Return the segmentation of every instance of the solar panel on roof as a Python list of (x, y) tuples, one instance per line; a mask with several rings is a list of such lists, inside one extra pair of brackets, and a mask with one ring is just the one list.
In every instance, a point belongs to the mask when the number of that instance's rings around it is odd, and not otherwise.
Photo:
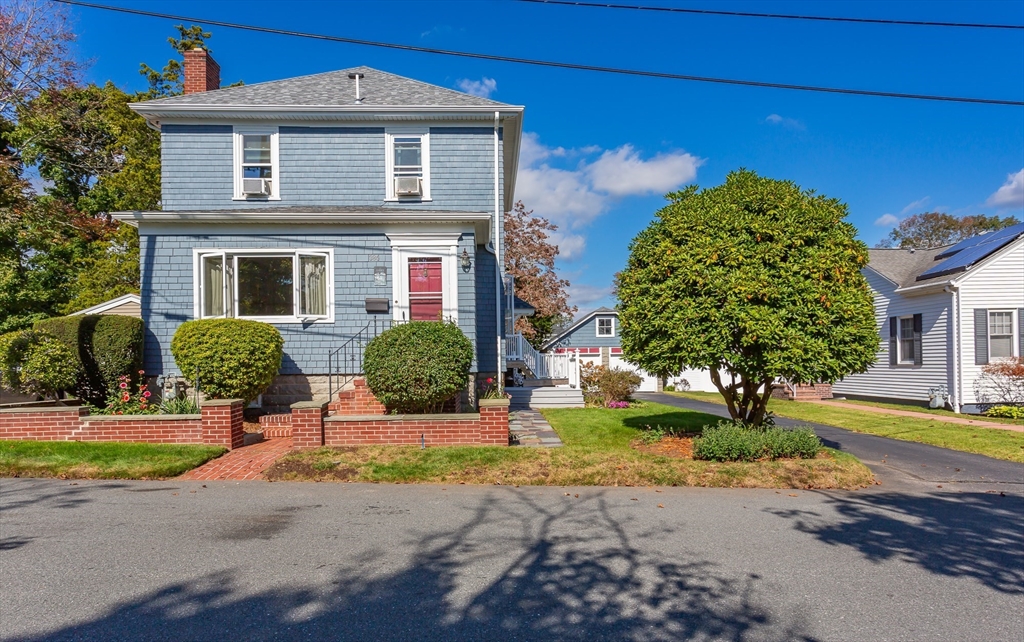
[(935, 257), (938, 258), (950, 257), (921, 274), (915, 279), (919, 281), (966, 270), (970, 266), (997, 251), (1008, 244), (1018, 236), (1024, 232), (1024, 222), (993, 232), (968, 239), (957, 244)]

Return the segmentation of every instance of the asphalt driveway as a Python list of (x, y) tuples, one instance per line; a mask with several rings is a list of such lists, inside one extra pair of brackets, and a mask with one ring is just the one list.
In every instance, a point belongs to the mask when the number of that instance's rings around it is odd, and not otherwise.
[[(850, 431), (836, 427), (779, 417), (777, 423), (784, 426), (812, 425), (825, 445), (853, 454), (870, 467), (884, 487), (925, 489), (950, 484), (961, 490), (995, 490), (1003, 492), (1024, 492), (1024, 464), (1020, 464), (913, 442), (897, 440)], [(724, 405), (701, 401), (660, 393), (638, 393), (635, 397), (667, 405), (728, 417), (728, 412)]]
[(1024, 640), (1024, 500), (1017, 495), (943, 490), (897, 493), (880, 488), (851, 492), (698, 489), (498, 487), (241, 482), (76, 482), (0, 478), (0, 639), (5, 640), (646, 640)]

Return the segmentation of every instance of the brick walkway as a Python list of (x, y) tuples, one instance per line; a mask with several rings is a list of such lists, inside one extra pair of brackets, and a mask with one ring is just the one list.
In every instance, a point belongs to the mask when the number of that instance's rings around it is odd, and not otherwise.
[(803, 403), (815, 403), (821, 405), (837, 407), (853, 410), (871, 412), (896, 416), (910, 417), (976, 427), (994, 428), (1019, 432), (1024, 432), (1024, 426), (975, 419), (956, 417), (920, 412), (898, 410), (866, 405), (855, 404), (826, 400), (804, 400)]
[(509, 428), (515, 439), (514, 445), (525, 447), (559, 447), (564, 446), (560, 438), (541, 413), (535, 410), (518, 410), (510, 413)]
[(178, 478), (182, 480), (250, 480), (259, 479), (264, 471), (279, 458), (292, 450), (292, 438), (273, 438), (233, 450), (222, 456), (186, 473)]

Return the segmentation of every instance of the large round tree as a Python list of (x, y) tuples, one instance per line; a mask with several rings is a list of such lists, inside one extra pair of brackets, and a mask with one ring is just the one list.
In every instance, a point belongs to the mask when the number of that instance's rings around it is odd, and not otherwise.
[(669, 195), (670, 204), (658, 212), (656, 220), (632, 241), (627, 268), (617, 276), (623, 355), (648, 371), (666, 376), (687, 368), (708, 369), (733, 418), (753, 425), (762, 423), (773, 382), (780, 379), (794, 383), (833, 382), (848, 374), (863, 371), (874, 361), (880, 338), (874, 320), (872, 297), (860, 271), (868, 262), (867, 247), (855, 238), (856, 229), (845, 221), (847, 206), (838, 200), (803, 190), (792, 182), (763, 178), (748, 170), (732, 172), (722, 186), (699, 191), (695, 186)]

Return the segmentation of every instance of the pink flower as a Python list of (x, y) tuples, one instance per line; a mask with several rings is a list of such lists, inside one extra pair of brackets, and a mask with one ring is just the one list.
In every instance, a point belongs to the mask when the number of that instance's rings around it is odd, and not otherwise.
[(140, 370), (139, 369), (138, 374), (142, 375), (144, 374), (144, 370)]
[(148, 398), (152, 395), (151, 394), (148, 390), (143, 393), (143, 397)]
[(119, 385), (120, 388), (123, 389), (127, 389), (128, 385), (126, 382), (122, 381)]

